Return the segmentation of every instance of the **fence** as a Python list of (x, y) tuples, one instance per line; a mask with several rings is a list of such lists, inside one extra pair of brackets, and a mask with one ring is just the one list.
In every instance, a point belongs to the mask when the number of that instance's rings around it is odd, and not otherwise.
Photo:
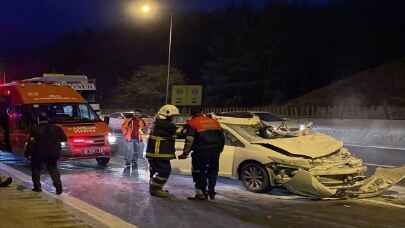
[(272, 106), (250, 107), (204, 107), (203, 110), (207, 113), (213, 112), (217, 113), (221, 112), (240, 111), (265, 111), (280, 115), (281, 116), (295, 118), (322, 118), (345, 119), (378, 119), (401, 120), (405, 119), (405, 107), (399, 106), (373, 106), (369, 107), (363, 106), (345, 106), (340, 106)]

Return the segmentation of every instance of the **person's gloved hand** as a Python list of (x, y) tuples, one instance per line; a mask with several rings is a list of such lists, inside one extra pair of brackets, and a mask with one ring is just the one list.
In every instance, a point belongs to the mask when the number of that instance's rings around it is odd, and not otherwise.
[(182, 154), (178, 156), (179, 161), (180, 160), (187, 159), (188, 155), (186, 154)]

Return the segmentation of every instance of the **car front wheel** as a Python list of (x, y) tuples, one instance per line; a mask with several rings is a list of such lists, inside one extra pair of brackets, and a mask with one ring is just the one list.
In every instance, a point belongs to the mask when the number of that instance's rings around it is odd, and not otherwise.
[(252, 192), (258, 193), (262, 193), (268, 191), (270, 187), (270, 183), (269, 176), (266, 170), (261, 164), (255, 162), (251, 162), (242, 166), (242, 167), (240, 171), (240, 178), (242, 182), (246, 189)]
[(109, 163), (110, 159), (109, 157), (98, 157), (100, 158), (96, 158), (96, 160), (99, 166), (104, 167)]

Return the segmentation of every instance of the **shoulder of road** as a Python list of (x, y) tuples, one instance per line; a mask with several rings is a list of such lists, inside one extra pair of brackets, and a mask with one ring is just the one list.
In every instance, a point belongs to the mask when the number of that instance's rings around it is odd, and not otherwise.
[(32, 192), (30, 188), (30, 177), (25, 174), (6, 165), (0, 163), (0, 175), (5, 175), (13, 177), (13, 182), (9, 187), (0, 187), (0, 209), (1, 227), (17, 227), (25, 228), (38, 227), (45, 228), (49, 227), (56, 228), (68, 227), (75, 228), (88, 228), (95, 227), (99, 228), (110, 227), (137, 227), (122, 220), (121, 219), (88, 204), (67, 194), (63, 194), (59, 196), (53, 194), (46, 191), (40, 193)]

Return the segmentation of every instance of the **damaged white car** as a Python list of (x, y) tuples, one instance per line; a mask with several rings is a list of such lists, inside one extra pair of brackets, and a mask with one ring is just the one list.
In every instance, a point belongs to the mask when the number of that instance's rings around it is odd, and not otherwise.
[[(373, 197), (380, 194), (388, 188), (402, 180), (405, 176), (405, 167), (394, 169), (378, 169), (375, 175), (367, 178), (364, 174), (367, 169), (362, 160), (353, 156), (347, 149), (343, 147), (343, 143), (327, 135), (314, 132), (309, 128), (302, 129), (291, 133), (288, 129), (268, 127), (263, 127), (258, 117), (253, 116), (241, 118), (225, 116), (214, 116), (221, 124), (224, 130), (226, 138), (226, 145), (221, 155), (219, 175), (221, 176), (240, 179), (245, 187), (251, 192), (265, 192), (274, 187), (284, 187), (292, 193), (317, 198)], [(180, 173), (191, 174), (191, 163), (190, 158), (186, 160), (172, 160), (172, 168)], [(181, 154), (185, 141), (179, 138), (176, 143), (177, 155)]]

